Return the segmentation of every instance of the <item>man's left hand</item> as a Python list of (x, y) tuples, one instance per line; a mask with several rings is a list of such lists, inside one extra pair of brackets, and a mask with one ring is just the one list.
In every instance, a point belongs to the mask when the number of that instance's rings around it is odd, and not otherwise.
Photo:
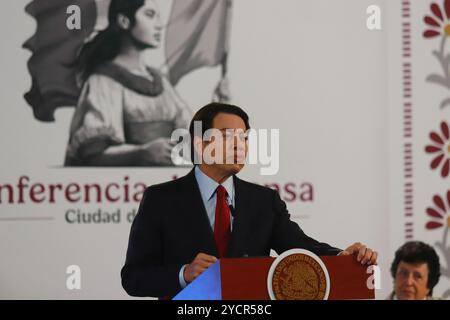
[(357, 257), (357, 261), (361, 263), (363, 265), (376, 265), (377, 261), (378, 253), (359, 242), (353, 244), (339, 254), (344, 256), (349, 255), (356, 255)]

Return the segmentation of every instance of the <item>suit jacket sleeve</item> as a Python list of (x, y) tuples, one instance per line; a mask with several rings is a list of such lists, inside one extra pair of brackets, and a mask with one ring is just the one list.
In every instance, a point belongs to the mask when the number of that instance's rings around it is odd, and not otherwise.
[(137, 214), (132, 224), (130, 234), (128, 247), (125, 264), (121, 271), (122, 285), (125, 290), (129, 295), (134, 296), (167, 297), (171, 297), (181, 290), (179, 282), (179, 272), (182, 265), (164, 265), (163, 258), (162, 234), (163, 230), (162, 214), (164, 211), (163, 205), (164, 199), (161, 195), (156, 195), (157, 191), (152, 187), (146, 189)]
[(320, 256), (336, 255), (343, 250), (335, 248), (326, 243), (320, 242), (306, 235), (297, 223), (293, 222), (290, 218), (285, 202), (282, 201), (278, 193), (274, 191), (273, 194), (273, 210), (275, 214), (272, 236), (272, 248), (279, 254), (280, 254), (287, 250), (297, 248), (306, 249)]

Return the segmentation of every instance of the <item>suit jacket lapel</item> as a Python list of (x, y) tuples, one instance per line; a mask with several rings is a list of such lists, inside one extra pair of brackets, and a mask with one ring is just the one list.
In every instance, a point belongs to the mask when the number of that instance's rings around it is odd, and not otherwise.
[(212, 255), (217, 256), (217, 250), (215, 245), (214, 236), (203, 202), (194, 171), (193, 169), (186, 177), (186, 186), (184, 189), (183, 187), (184, 193), (182, 208), (189, 212), (188, 219), (190, 220), (188, 224), (192, 225), (189, 231), (192, 237), (197, 237), (204, 246), (205, 253)]
[(250, 226), (251, 219), (250, 217), (252, 210), (251, 211), (252, 202), (251, 195), (242, 181), (234, 175), (235, 197), (235, 217), (233, 223), (233, 228), (230, 242), (227, 257), (242, 257), (248, 254), (246, 250), (247, 237)]
[[(193, 237), (197, 237), (204, 246), (205, 253), (213, 255), (217, 257), (218, 253), (215, 243), (213, 230), (211, 227), (196, 179), (194, 169), (186, 177), (186, 186), (182, 189), (184, 190), (183, 203), (182, 207), (190, 213), (188, 216), (190, 228), (190, 232)], [(252, 200), (251, 193), (246, 187), (242, 180), (234, 176), (235, 198), (235, 217), (233, 221), (233, 227), (227, 257), (242, 257), (248, 254), (246, 247), (248, 233), (251, 227)]]

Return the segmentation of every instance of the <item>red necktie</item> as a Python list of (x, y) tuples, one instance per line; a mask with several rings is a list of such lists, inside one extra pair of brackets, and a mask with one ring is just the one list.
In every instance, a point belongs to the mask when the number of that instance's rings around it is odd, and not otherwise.
[(230, 210), (226, 199), (227, 193), (225, 188), (221, 185), (219, 185), (216, 190), (217, 198), (215, 214), (214, 235), (215, 241), (219, 256), (219, 258), (226, 256), (227, 251), (229, 242), (231, 235)]

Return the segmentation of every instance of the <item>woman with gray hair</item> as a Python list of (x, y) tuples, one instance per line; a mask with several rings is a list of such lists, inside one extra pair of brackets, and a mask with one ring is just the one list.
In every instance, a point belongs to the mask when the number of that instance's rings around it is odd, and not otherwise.
[(435, 250), (429, 245), (419, 241), (414, 241), (406, 243), (396, 251), (394, 260), (391, 266), (391, 274), (394, 280), (394, 290), (387, 299), (394, 300), (433, 300), (433, 289), (439, 281), (440, 275), (440, 267), (439, 258)]

